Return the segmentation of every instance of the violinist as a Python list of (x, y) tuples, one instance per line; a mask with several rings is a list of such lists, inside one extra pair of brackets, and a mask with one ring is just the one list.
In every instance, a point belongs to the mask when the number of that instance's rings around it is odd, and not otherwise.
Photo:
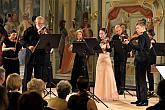
[(128, 52), (132, 50), (131, 49), (130, 46), (126, 45), (122, 43), (126, 38), (127, 40), (127, 35), (123, 33), (122, 27), (120, 25), (116, 25), (115, 28), (115, 32), (116, 34), (112, 37), (111, 44), (111, 48), (114, 48), (114, 69), (115, 77), (117, 88), (119, 95), (122, 95), (124, 92), (125, 88), (125, 84), (126, 70), (126, 65)]
[(27, 90), (27, 84), (31, 79), (33, 70), (34, 68), (34, 77), (46, 81), (47, 81), (48, 76), (46, 71), (45, 73), (46, 67), (47, 64), (48, 66), (49, 58), (47, 58), (48, 54), (47, 56), (45, 49), (38, 49), (36, 48), (39, 43), (40, 35), (43, 34), (47, 34), (45, 27), (45, 18), (41, 16), (38, 16), (35, 21), (35, 25), (31, 27), (30, 27), (24, 32), (23, 39), (21, 39), (21, 44), (26, 48), (25, 61), (24, 75), (23, 86), (22, 90), (23, 92)]
[(19, 65), (18, 53), (21, 49), (21, 46), (19, 42), (18, 41), (18, 35), (16, 31), (14, 30), (13, 30), (8, 38), (5, 39), (2, 45), (3, 59), (3, 66), (6, 72), (5, 73), (5, 77), (6, 79), (8, 75), (13, 73), (17, 73), (20, 74)]
[(136, 104), (136, 106), (146, 106), (148, 105), (147, 92), (147, 88), (146, 75), (147, 67), (149, 64), (148, 62), (149, 58), (148, 60), (150, 45), (150, 40), (148, 35), (147, 34), (146, 27), (146, 23), (144, 22), (138, 22), (136, 25), (136, 31), (138, 35), (139, 35), (137, 39), (138, 43), (139, 44), (135, 45), (130, 41), (125, 41), (125, 44), (127, 44), (132, 47), (132, 48), (136, 50), (135, 59), (135, 71), (136, 89), (137, 101), (133, 102), (130, 103), (132, 104)]

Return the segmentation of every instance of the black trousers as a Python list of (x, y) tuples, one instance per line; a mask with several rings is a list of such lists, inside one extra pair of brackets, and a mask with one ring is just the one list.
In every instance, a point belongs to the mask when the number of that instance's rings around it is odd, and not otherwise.
[(27, 84), (31, 79), (33, 71), (34, 69), (34, 77), (38, 79), (42, 79), (43, 81), (47, 81), (49, 68), (50, 68), (49, 59), (47, 59), (46, 55), (36, 56), (37, 57), (35, 60), (34, 56), (31, 55), (30, 57), (30, 53), (31, 54), (28, 50), (26, 53), (25, 59), (28, 59), (29, 57), (29, 60), (25, 60), (25, 66), (24, 70), (23, 85), (22, 90), (23, 92), (27, 90)]
[(135, 61), (135, 73), (136, 87), (136, 91), (137, 99), (138, 101), (142, 101), (147, 100), (147, 89), (146, 74), (148, 64), (147, 60), (143, 60), (145, 61)]
[(117, 87), (118, 93), (120, 92), (124, 92), (125, 84), (126, 70), (126, 61), (114, 61), (115, 76), (116, 83)]
[(154, 91), (154, 76), (152, 72), (151, 74), (151, 65), (147, 66), (147, 76), (149, 84), (149, 91)]
[(18, 58), (17, 60), (14, 60), (6, 59), (4, 57), (3, 62), (3, 67), (5, 70), (5, 79), (4, 86), (6, 82), (6, 78), (7, 78), (9, 74), (15, 73), (20, 74), (20, 69), (19, 62)]

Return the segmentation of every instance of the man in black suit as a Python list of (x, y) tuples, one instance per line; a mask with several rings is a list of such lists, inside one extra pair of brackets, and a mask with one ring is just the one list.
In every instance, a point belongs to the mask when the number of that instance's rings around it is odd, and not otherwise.
[(48, 67), (50, 62), (49, 61), (48, 55), (46, 53), (44, 49), (37, 49), (36, 46), (38, 45), (40, 37), (40, 34), (46, 34), (48, 33), (44, 31), (45, 27), (45, 18), (41, 16), (38, 16), (35, 21), (35, 25), (31, 27), (30, 27), (24, 32), (23, 39), (21, 39), (21, 43), (26, 49), (25, 62), (24, 77), (23, 82), (23, 86), (22, 91), (26, 91), (27, 89), (27, 84), (31, 79), (32, 73), (34, 68), (34, 77), (42, 80), (47, 81), (47, 72), (46, 66)]
[(153, 46), (156, 42), (157, 41), (153, 38), (155, 34), (153, 29), (149, 29), (148, 31), (147, 29), (147, 33), (150, 39), (151, 44), (150, 47), (150, 59), (149, 64), (147, 68), (147, 76), (149, 84), (149, 90), (147, 95), (149, 96), (147, 97), (151, 97), (155, 95), (154, 92), (154, 75), (151, 71), (151, 66), (156, 64), (156, 54), (155, 50)]
[(116, 35), (113, 36), (111, 42), (111, 47), (114, 48), (114, 66), (115, 78), (118, 92), (121, 96), (124, 92), (125, 86), (126, 67), (127, 57), (128, 53), (131, 49), (128, 45), (122, 44), (122, 43), (124, 39), (123, 37), (127, 36), (124, 34), (122, 29), (120, 25), (116, 25), (115, 28)]
[(136, 106), (146, 106), (148, 105), (147, 94), (147, 90), (146, 75), (147, 67), (149, 64), (149, 59), (148, 55), (149, 57), (150, 41), (148, 34), (147, 36), (146, 28), (146, 24), (143, 22), (138, 22), (136, 25), (136, 31), (138, 35), (139, 35), (137, 39), (138, 43), (139, 44), (135, 45), (131, 42), (128, 41), (128, 40), (124, 42), (124, 44), (128, 44), (129, 45), (134, 49), (136, 50), (135, 57), (135, 75), (136, 85), (136, 89), (137, 101), (135, 102), (131, 102), (131, 104), (136, 104)]

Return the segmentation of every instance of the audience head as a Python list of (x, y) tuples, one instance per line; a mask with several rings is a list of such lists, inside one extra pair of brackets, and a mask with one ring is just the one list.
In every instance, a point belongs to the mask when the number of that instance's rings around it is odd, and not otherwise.
[(165, 100), (165, 93), (164, 95), (165, 91), (165, 80), (161, 80), (158, 85), (158, 89), (157, 94), (159, 95), (160, 99), (161, 100)]
[(68, 94), (70, 93), (71, 89), (72, 88), (70, 83), (69, 82), (65, 80), (61, 80), (57, 85), (56, 87), (59, 99), (60, 98), (65, 99)]
[(115, 32), (117, 35), (121, 35), (123, 31), (121, 26), (120, 25), (116, 25), (115, 28)]
[(0, 86), (0, 110), (7, 110), (9, 102), (8, 101), (7, 91), (5, 87), (1, 85)]
[(27, 84), (27, 89), (30, 91), (35, 91), (41, 95), (42, 97), (42, 94), (45, 88), (45, 84), (43, 80), (34, 78), (32, 78), (31, 81), (30, 80)]
[(85, 77), (84, 76), (80, 76), (77, 80), (77, 86), (80, 91), (83, 91), (88, 89), (89, 85), (89, 80)]
[(8, 91), (19, 90), (22, 84), (22, 81), (20, 75), (16, 73), (15, 73), (8, 75), (8, 76), (6, 80), (6, 86)]
[(1, 67), (0, 68), (0, 85), (2, 85), (4, 83), (5, 79), (5, 69)]
[(40, 16), (36, 17), (36, 18), (35, 22), (37, 30), (41, 30), (44, 26), (45, 28), (45, 18), (41, 16)]
[(18, 102), (18, 110), (44, 110), (44, 101), (40, 94), (36, 93), (38, 92), (32, 91), (28, 91), (26, 92), (25, 92), (19, 97)]

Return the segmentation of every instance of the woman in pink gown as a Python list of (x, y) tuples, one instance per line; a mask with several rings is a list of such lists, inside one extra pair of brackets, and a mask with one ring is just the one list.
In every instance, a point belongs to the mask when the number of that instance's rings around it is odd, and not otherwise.
[(108, 40), (106, 38), (105, 32), (105, 28), (101, 28), (103, 29), (100, 29), (99, 34), (100, 39), (101, 39), (100, 45), (101, 49), (102, 47), (103, 53), (99, 53), (99, 56), (97, 62), (96, 68), (96, 72), (95, 89), (95, 95), (99, 97), (102, 100), (107, 101), (114, 100), (118, 100), (119, 97), (118, 94), (116, 86), (115, 77), (114, 79), (114, 74), (111, 62), (110, 55), (109, 50), (110, 52), (110, 46)]

